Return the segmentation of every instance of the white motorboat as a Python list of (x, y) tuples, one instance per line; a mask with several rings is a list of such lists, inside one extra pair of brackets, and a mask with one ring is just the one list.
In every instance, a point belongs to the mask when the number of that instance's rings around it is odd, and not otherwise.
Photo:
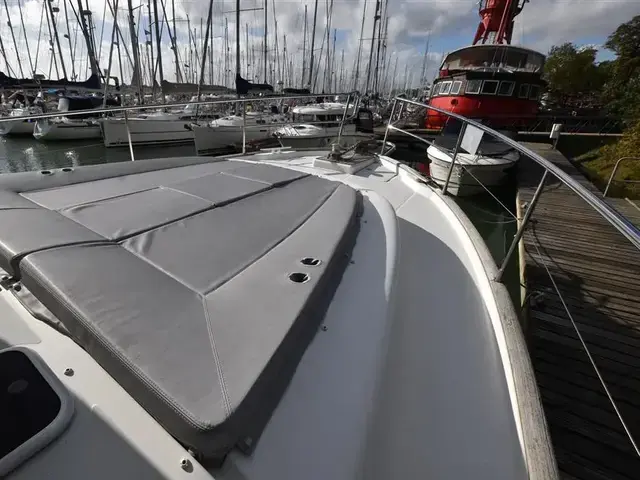
[[(35, 120), (27, 119), (21, 119), (23, 120), (4, 121), (0, 122), (0, 135), (7, 136), (21, 136), (32, 135), (34, 131)], [(12, 109), (7, 117), (20, 117), (41, 114), (44, 112), (40, 106), (30, 106), (28, 107)]]
[[(58, 104), (58, 110), (62, 115), (58, 117), (38, 120), (35, 125), (33, 135), (36, 139), (46, 141), (78, 140), (97, 139), (101, 137), (100, 119), (98, 115), (91, 112), (91, 109), (101, 106), (103, 100), (98, 97), (60, 97)], [(65, 112), (85, 110), (88, 112), (82, 115), (64, 116)]]
[[(458, 151), (447, 189), (450, 194), (457, 196), (468, 196), (485, 192), (485, 188), (497, 187), (505, 181), (508, 171), (515, 166), (520, 158), (519, 152), (509, 146), (489, 140), (483, 140), (475, 154), (470, 154), (462, 150)], [(434, 140), (433, 144), (428, 147), (427, 155), (430, 162), (429, 167), (431, 177), (439, 186), (444, 186), (453, 160), (453, 154), (457, 140), (457, 135), (442, 135)]]
[[(274, 134), (282, 147), (303, 148), (324, 148), (339, 142), (344, 147), (351, 146), (359, 142), (373, 138), (373, 119), (372, 114), (369, 110), (359, 107), (355, 116), (356, 105), (350, 105), (348, 109), (344, 103), (331, 102), (297, 106), (292, 109), (292, 123), (276, 130)], [(340, 125), (345, 114), (346, 109), (348, 118), (344, 123), (341, 134)]]
[(6, 271), (0, 296), (0, 423), (3, 427), (0, 475), (8, 480), (63, 479), (323, 480), (436, 478), (440, 479), (555, 480), (557, 472), (523, 335), (505, 287), (493, 280), (497, 267), (483, 242), (459, 207), (416, 173), (393, 159), (356, 149), (343, 154), (334, 152), (277, 150), (223, 158), (185, 157), (0, 175), (0, 268)]
[(246, 120), (240, 115), (227, 116), (212, 121), (205, 125), (192, 124), (191, 128), (194, 134), (195, 147), (198, 155), (214, 154), (225, 147), (242, 145), (243, 139), (243, 127), (245, 130), (244, 141), (248, 143), (272, 138), (275, 131), (290, 120), (288, 116), (278, 113), (246, 112)]

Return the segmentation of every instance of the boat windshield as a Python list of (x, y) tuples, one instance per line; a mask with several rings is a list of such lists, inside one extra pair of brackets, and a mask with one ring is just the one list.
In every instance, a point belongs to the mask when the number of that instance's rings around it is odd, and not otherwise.
[(484, 45), (468, 47), (454, 52), (448, 55), (444, 61), (441, 68), (443, 70), (482, 70), (486, 69), (495, 70), (501, 69), (504, 70), (536, 73), (540, 73), (544, 65), (545, 56), (539, 53), (529, 50), (507, 45)]
[(309, 123), (317, 121), (316, 116), (312, 114), (294, 114), (293, 117), (294, 121), (299, 122), (309, 122)]

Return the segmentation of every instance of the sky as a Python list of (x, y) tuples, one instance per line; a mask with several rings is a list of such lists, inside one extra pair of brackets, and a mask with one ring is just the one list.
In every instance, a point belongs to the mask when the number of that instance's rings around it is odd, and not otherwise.
[[(478, 24), (478, 0), (387, 0), (388, 20), (386, 57), (381, 55), (379, 70), (386, 71), (386, 83), (390, 85), (395, 71), (396, 85), (417, 86), (420, 81), (426, 43), (429, 38), (429, 52), (427, 56), (427, 81), (435, 76), (440, 60), (445, 53), (470, 44)], [(580, 45), (602, 45), (615, 28), (640, 12), (640, 0), (530, 0), (517, 18), (512, 42), (546, 53), (552, 45), (570, 41)], [(326, 30), (329, 5), (333, 2), (329, 43), (332, 51), (335, 31), (335, 54), (330, 70), (334, 73), (332, 86), (347, 92), (354, 84), (354, 72), (359, 70), (358, 89), (364, 89), (372, 32), (374, 0), (319, 0), (315, 45), (315, 90), (328, 89), (325, 72), (327, 47)], [(20, 77), (19, 58), (25, 78), (34, 70), (48, 78), (63, 77), (59, 58), (52, 62), (49, 28), (43, 10), (43, 0), (5, 0), (0, 1), (0, 35), (11, 70), (0, 55), (0, 71)], [(268, 66), (267, 80), (272, 83), (281, 80), (285, 86), (300, 87), (307, 83), (314, 0), (267, 0)], [(114, 44), (110, 74), (131, 81), (132, 69), (125, 50), (131, 55), (131, 42), (127, 20), (127, 0), (81, 0), (88, 3), (92, 15), (100, 67), (108, 70), (110, 49)], [(230, 84), (235, 70), (235, 0), (213, 0), (212, 61), (207, 60), (205, 83)], [(265, 81), (262, 61), (265, 0), (241, 0), (241, 70), (244, 77), (254, 81)], [(59, 9), (55, 16), (67, 78), (74, 73), (83, 81), (89, 74), (85, 43), (78, 29), (74, 10), (78, 9), (78, 0), (53, 0), (52, 6)], [(189, 55), (189, 28), (196, 29), (197, 43), (201, 42), (200, 25), (205, 30), (209, 3), (205, 0), (174, 0), (180, 75), (196, 82), (199, 70), (195, 55)], [(144, 29), (153, 30), (147, 17), (146, 1), (131, 0), (138, 31), (141, 57), (148, 59), (151, 53), (145, 45)], [(176, 81), (176, 66), (165, 24), (163, 25), (162, 60), (164, 79)], [(173, 24), (172, 0), (164, 0), (167, 19)], [(598, 60), (611, 59), (612, 53), (601, 49)], [(157, 0), (160, 23), (164, 17), (161, 0)], [(305, 43), (304, 5), (307, 5), (307, 31)], [(364, 34), (359, 34), (366, 2)], [(115, 33), (116, 42), (111, 42), (115, 23), (122, 34)], [(362, 45), (359, 68), (357, 63), (359, 45)], [(112, 11), (118, 1), (116, 23)], [(16, 47), (7, 20), (12, 24)], [(285, 35), (287, 53), (284, 61)], [(303, 57), (306, 71), (303, 79)], [(69, 27), (67, 31), (66, 8)]]

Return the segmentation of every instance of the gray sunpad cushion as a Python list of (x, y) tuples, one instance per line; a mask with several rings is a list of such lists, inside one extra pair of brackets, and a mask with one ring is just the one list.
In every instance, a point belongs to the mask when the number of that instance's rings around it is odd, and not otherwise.
[(168, 223), (212, 207), (212, 203), (203, 199), (174, 190), (165, 188), (155, 188), (147, 190), (91, 203), (71, 207), (61, 210), (62, 214), (108, 239), (115, 240)]
[(329, 196), (339, 184), (309, 176), (284, 187), (261, 193), (220, 208), (216, 208), (131, 238), (125, 241), (123, 246), (147, 260), (194, 290), (206, 294), (248, 266), (257, 258), (263, 255), (302, 224)]
[(19, 275), (17, 260), (27, 253), (61, 245), (105, 241), (103, 237), (87, 229), (57, 212), (39, 208), (34, 209), (17, 208), (13, 209), (0, 209), (0, 268), (14, 275)]
[[(224, 172), (190, 180), (159, 182), (156, 189), (176, 192), (176, 210), (167, 210), (178, 219), (165, 225), (161, 206), (169, 197), (151, 190), (126, 196), (145, 200), (121, 218), (128, 231), (143, 230), (122, 243), (105, 242), (47, 248), (25, 256), (20, 263), (24, 285), (59, 319), (67, 330), (125, 389), (177, 439), (208, 457), (221, 458), (235, 445), (254, 445), (292, 376), (305, 349), (314, 336), (342, 275), (357, 234), (358, 193), (345, 185), (266, 165), (242, 165), (241, 175), (235, 176), (233, 162), (225, 162)], [(92, 209), (64, 210), (76, 220), (107, 235), (117, 230), (118, 199), (95, 201), (96, 215), (83, 215)], [(186, 214), (190, 207), (198, 208), (200, 199), (213, 205), (206, 210)], [(318, 266), (305, 266), (299, 261), (306, 256), (322, 260)], [(290, 281), (291, 272), (309, 275), (305, 283)], [(219, 176), (232, 177), (229, 188), (221, 187)], [(183, 194), (196, 200), (192, 206), (182, 204)], [(59, 215), (91, 235), (88, 229)], [(207, 190), (206, 181), (221, 188)]]

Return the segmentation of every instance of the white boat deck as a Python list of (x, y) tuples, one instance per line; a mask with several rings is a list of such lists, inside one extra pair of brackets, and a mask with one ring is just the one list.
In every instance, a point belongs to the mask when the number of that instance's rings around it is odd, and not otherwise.
[[(543, 419), (536, 416), (540, 407), (536, 391), (524, 391), (521, 381), (532, 372), (513, 309), (502, 286), (491, 281), (496, 269), (481, 239), (457, 207), (404, 166), (385, 158), (351, 174), (320, 168), (315, 162), (320, 152), (275, 151), (233, 159), (277, 165), (339, 181), (361, 191), (364, 201), (358, 237), (348, 265), (318, 332), (307, 349), (290, 384), (249, 456), (233, 449), (221, 467), (199, 463), (80, 347), (67, 337), (30, 315), (7, 290), (0, 293), (0, 346), (25, 345), (39, 353), (74, 396), (76, 415), (64, 435), (7, 477), (11, 480), (49, 478), (136, 479), (141, 478), (190, 479), (312, 479), (467, 478), (516, 480), (530, 478), (529, 442), (538, 443), (541, 459), (550, 452)], [(553, 468), (548, 475), (535, 478), (554, 478)], [(252, 302), (252, 293), (247, 291), (246, 302)], [(62, 373), (71, 367), (73, 376)], [(255, 304), (256, 314), (263, 306)]]

